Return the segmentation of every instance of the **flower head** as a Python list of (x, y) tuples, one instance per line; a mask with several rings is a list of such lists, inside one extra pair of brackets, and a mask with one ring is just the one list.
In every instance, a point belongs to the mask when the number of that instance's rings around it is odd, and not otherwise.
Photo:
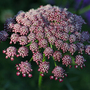
[(66, 65), (66, 68), (69, 64), (70, 66), (72, 62), (72, 58), (68, 55), (64, 55), (64, 57), (62, 59), (62, 64), (65, 65)]
[(42, 62), (40, 63), (38, 71), (43, 72), (41, 73), (46, 73), (44, 72), (48, 73), (49, 67), (49, 62), (43, 61), (45, 62)]
[(86, 54), (90, 55), (90, 45), (87, 45), (85, 51)]
[(21, 44), (19, 45), (26, 45), (27, 43), (27, 37), (25, 36), (21, 36), (18, 38), (18, 42)]
[(81, 40), (82, 42), (87, 41), (89, 41), (90, 37), (90, 33), (89, 35), (88, 31), (83, 31), (81, 34)]
[(21, 25), (17, 23), (18, 24), (14, 24), (13, 28), (13, 32), (18, 33), (16, 32), (20, 32)]
[(61, 77), (62, 78), (64, 78), (65, 74), (64, 72), (66, 71), (61, 67), (60, 66), (56, 66), (53, 70), (52, 72), (54, 75), (56, 81), (59, 77), (59, 81), (62, 81)]
[(48, 39), (49, 43), (53, 45), (54, 44), (56, 40), (55, 36), (50, 36)]
[(4, 26), (4, 30), (8, 31), (6, 32), (11, 32), (12, 31), (14, 26), (15, 20), (14, 18), (8, 18), (5, 22)]
[(7, 59), (8, 57), (11, 58), (12, 61), (15, 59), (13, 58), (16, 54), (16, 48), (13, 46), (8, 47), (5, 51), (6, 57)]
[(25, 14), (25, 12), (23, 11), (19, 11), (17, 15), (16, 16), (16, 21), (20, 24), (22, 19), (24, 18)]
[(38, 44), (36, 42), (34, 42), (32, 43), (31, 44), (29, 47), (30, 49), (33, 53), (37, 51), (38, 51)]
[(82, 43), (78, 43), (76, 44), (78, 49), (79, 53), (83, 54), (84, 48), (84, 44)]
[(63, 43), (62, 47), (61, 48), (63, 51), (63, 53), (67, 52), (69, 48), (69, 44), (67, 43)]
[(39, 41), (39, 45), (42, 49), (42, 47), (45, 48), (47, 47), (48, 43), (46, 39), (43, 39)]
[(27, 35), (29, 33), (29, 29), (25, 26), (23, 26), (21, 27), (19, 33), (20, 31), (20, 35)]
[(76, 36), (73, 34), (71, 34), (69, 38), (70, 43), (72, 43), (76, 41)]
[(25, 77), (27, 73), (28, 75), (28, 77), (32, 77), (32, 74), (30, 74), (31, 70), (32, 72), (31, 65), (28, 61), (23, 62), (22, 60), (21, 63), (17, 65), (16, 64), (16, 69), (20, 71), (16, 73), (18, 77), (18, 74), (19, 76), (21, 71), (23, 77)]
[(59, 51), (55, 51), (53, 54), (53, 56), (55, 60), (56, 61), (60, 62), (60, 60), (62, 57), (62, 53)]
[(18, 41), (19, 35), (20, 34), (14, 33), (13, 33), (10, 38), (11, 39), (10, 44), (12, 44), (12, 41), (15, 45), (17, 41)]
[(68, 52), (69, 50), (72, 55), (76, 52), (77, 48), (78, 47), (74, 44), (70, 44), (70, 46)]
[(33, 54), (33, 61), (35, 61), (38, 65), (38, 61), (42, 62), (43, 57), (42, 53), (37, 52)]
[(27, 47), (23, 46), (19, 48), (18, 51), (20, 57), (21, 55), (23, 59), (25, 56), (28, 56), (28, 52), (29, 52)]
[(67, 41), (69, 39), (69, 35), (66, 33), (62, 33), (61, 39), (64, 41)]
[(0, 31), (0, 41), (6, 41), (6, 40), (8, 37), (8, 33), (5, 31)]
[(55, 45), (58, 50), (62, 47), (63, 43), (63, 41), (61, 40), (56, 40), (55, 43)]
[(36, 35), (34, 33), (30, 33), (27, 37), (28, 38), (28, 42), (32, 42), (30, 41), (34, 42), (36, 39)]
[(46, 57), (47, 55), (49, 60), (50, 56), (54, 55), (53, 54), (53, 49), (49, 47), (48, 47), (44, 50), (43, 54), (44, 53)]
[(77, 64), (75, 67), (76, 69), (79, 65), (81, 68), (86, 65), (83, 63), (86, 61), (83, 56), (79, 55), (77, 55), (75, 61), (76, 65)]

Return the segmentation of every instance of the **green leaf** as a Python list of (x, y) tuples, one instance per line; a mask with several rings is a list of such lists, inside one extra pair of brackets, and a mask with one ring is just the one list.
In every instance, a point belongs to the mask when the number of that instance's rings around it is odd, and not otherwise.
[(79, 9), (79, 14), (82, 14), (90, 10), (90, 5), (89, 5), (85, 7), (80, 10)]

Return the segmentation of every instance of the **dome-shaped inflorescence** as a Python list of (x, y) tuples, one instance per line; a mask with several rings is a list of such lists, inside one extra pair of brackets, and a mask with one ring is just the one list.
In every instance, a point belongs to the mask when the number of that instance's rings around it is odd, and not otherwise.
[[(6, 58), (10, 57), (12, 61), (13, 60), (15, 59), (13, 58), (16, 54), (17, 57), (20, 56), (23, 58), (26, 56), (30, 55), (31, 56), (32, 54), (32, 57), (28, 63), (28, 61), (24, 62), (21, 61), (21, 64), (15, 66), (17, 67), (17, 70), (21, 71), (17, 73), (18, 76), (22, 71), (23, 76), (26, 76), (26, 72), (31, 78), (32, 75), (28, 73), (32, 71), (30, 62), (32, 61), (32, 60), (36, 62), (39, 67), (38, 71), (40, 71), (42, 77), (44, 74), (49, 72), (49, 68), (53, 66), (52, 63), (55, 64), (55, 67), (52, 72), (54, 75), (54, 76), (50, 76), (50, 79), (52, 79), (55, 77), (55, 80), (59, 79), (60, 82), (64, 80), (61, 79), (64, 78), (65, 74), (67, 76), (64, 69), (63, 68), (66, 67), (77, 64), (76, 65), (75, 67), (80, 66), (80, 67), (85, 66), (84, 62), (85, 62), (83, 55), (84, 50), (86, 54), (90, 55), (90, 45), (84, 45), (84, 42), (89, 42), (90, 36), (89, 32), (85, 31), (82, 32), (81, 27), (82, 29), (82, 24), (86, 24), (82, 18), (82, 17), (77, 15), (70, 12), (65, 8), (60, 8), (56, 6), (46, 5), (47, 6), (42, 6), (37, 9), (30, 9), (28, 12), (20, 11), (14, 16), (16, 17), (7, 19), (4, 25), (4, 32), (12, 32), (10, 39), (10, 43), (11, 45), (13, 41), (14, 44), (19, 44), (20, 48), (17, 50), (15, 47), (11, 46), (2, 52), (6, 54)], [(0, 40), (4, 40), (7, 38), (8, 34), (6, 33), (4, 33), (2, 39), (1, 36), (1, 31), (0, 33)], [(29, 53), (29, 49), (32, 53), (31, 54), (27, 54)]]

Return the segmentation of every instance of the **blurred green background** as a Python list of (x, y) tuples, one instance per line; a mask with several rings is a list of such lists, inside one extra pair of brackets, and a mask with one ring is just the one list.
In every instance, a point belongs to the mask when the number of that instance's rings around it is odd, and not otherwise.
[[(37, 8), (41, 5), (52, 4), (50, 5), (55, 5), (61, 7), (65, 8), (64, 7), (68, 8), (70, 12), (75, 13), (82, 16), (85, 20), (87, 24), (85, 25), (83, 25), (82, 30), (87, 31), (90, 33), (90, 0), (22, 0), (0, 0), (0, 31), (3, 30), (4, 23), (7, 18), (12, 17), (17, 14), (17, 12), (21, 10), (26, 11), (27, 11), (32, 8)], [(24, 59), (20, 58), (16, 58), (16, 56), (14, 61), (12, 61), (9, 59), (5, 59), (5, 54), (2, 53), (2, 50), (8, 48), (6, 47), (10, 46), (9, 44), (9, 39), (6, 40), (8, 41), (2, 42), (0, 44), (0, 90), (38, 90), (38, 75), (39, 77), (38, 67), (35, 62), (32, 62), (32, 67), (34, 71), (33, 72), (33, 77), (31, 78), (19, 76), (16, 76), (16, 71), (15, 65), (16, 63), (20, 63), (22, 59), (22, 61), (29, 60), (31, 58), (31, 54), (29, 52), (29, 56)], [(82, 69), (75, 69), (73, 66), (72, 68), (67, 70), (68, 72), (68, 77), (64, 79), (65, 80), (61, 83), (59, 83), (58, 79), (57, 81), (53, 80), (50, 80), (49, 77), (51, 73), (49, 71), (48, 75), (47, 73), (43, 79), (42, 85), (42, 89), (40, 90), (90, 90), (90, 56), (86, 55), (84, 55), (84, 56), (87, 61), (86, 63), (85, 61), (86, 67)]]

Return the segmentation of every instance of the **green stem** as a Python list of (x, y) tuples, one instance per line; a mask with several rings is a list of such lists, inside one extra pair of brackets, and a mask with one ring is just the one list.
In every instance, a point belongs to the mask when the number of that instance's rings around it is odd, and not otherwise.
[(30, 43), (26, 45), (26, 47), (31, 46), (29, 45), (33, 42), (30, 42)]
[[(57, 66), (57, 65), (55, 61), (53, 56), (52, 56), (54, 63), (55, 66)], [(50, 43), (50, 46), (53, 50), (53, 47)]]
[(29, 63), (32, 61), (33, 57), (29, 60)]
[(50, 46), (53, 50), (52, 44), (50, 44)]
[[(43, 76), (39, 75), (39, 81), (38, 82), (39, 90), (41, 90), (41, 89), (42, 77)], [(40, 74), (42, 73), (41, 71)]]
[(55, 67), (58, 65), (56, 63), (53, 56), (53, 59)]
[(45, 54), (43, 54), (43, 60), (42, 60), (44, 63), (45, 59)]
[[(41, 90), (41, 89), (42, 77), (40, 74), (42, 74), (42, 72), (40, 72), (39, 76), (38, 85), (39, 86), (39, 90)], [(43, 58), (42, 62), (46, 61), (45, 60), (45, 54), (43, 54)]]
[(38, 40), (35, 40), (35, 42), (38, 42)]
[(72, 60), (72, 64), (75, 65), (75, 60), (74, 62), (75, 58), (72, 56), (71, 55)]

